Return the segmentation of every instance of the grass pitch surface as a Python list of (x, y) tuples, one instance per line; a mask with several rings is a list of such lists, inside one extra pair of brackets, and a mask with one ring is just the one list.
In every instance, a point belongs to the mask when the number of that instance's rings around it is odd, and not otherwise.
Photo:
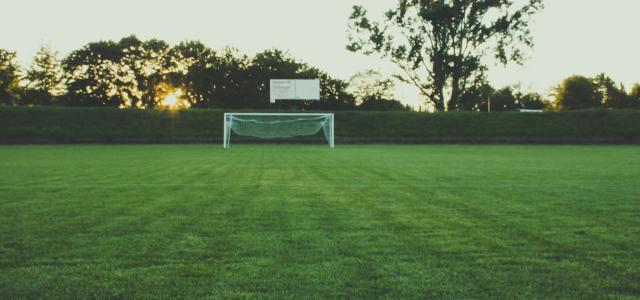
[(310, 297), (379, 298), (563, 298), (640, 297), (640, 147), (549, 146), (338, 146), (334, 151), (325, 146), (237, 145), (226, 151), (217, 145), (139, 145), (129, 146), (0, 146), (0, 297), (74, 298), (157, 297), (222, 298), (240, 297), (295, 298)]

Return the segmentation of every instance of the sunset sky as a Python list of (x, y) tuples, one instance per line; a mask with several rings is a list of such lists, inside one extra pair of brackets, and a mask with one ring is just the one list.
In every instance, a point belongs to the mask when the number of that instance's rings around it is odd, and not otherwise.
[[(178, 1), (124, 0), (99, 1), (89, 0), (61, 0), (57, 1), (9, 0), (2, 4), (3, 15), (0, 21), (1, 31), (0, 48), (17, 51), (20, 64), (28, 65), (39, 46), (49, 44), (63, 56), (89, 42), (107, 39), (117, 40), (132, 33), (142, 39), (159, 38), (174, 44), (185, 39), (196, 39), (215, 49), (234, 45), (249, 56), (269, 48), (288, 50), (294, 57), (318, 67), (339, 78), (346, 79), (358, 72), (367, 69), (376, 69), (388, 75), (396, 71), (393, 66), (377, 58), (351, 53), (345, 49), (348, 17), (354, 4), (362, 4), (369, 10), (372, 17), (379, 18), (396, 1), (366, 0), (274, 0), (270, 1), (244, 0), (223, 1), (187, 0)], [(638, 37), (640, 0), (547, 0), (543, 11), (537, 15), (531, 27), (536, 44), (524, 66), (512, 66), (506, 68), (491, 65), (489, 76), (491, 83), (497, 87), (520, 83), (523, 90), (548, 94), (550, 88), (566, 77), (575, 74), (593, 75), (604, 72), (629, 87), (640, 80), (640, 41)], [(423, 102), (411, 87), (399, 87), (397, 93), (401, 101), (415, 105)]]

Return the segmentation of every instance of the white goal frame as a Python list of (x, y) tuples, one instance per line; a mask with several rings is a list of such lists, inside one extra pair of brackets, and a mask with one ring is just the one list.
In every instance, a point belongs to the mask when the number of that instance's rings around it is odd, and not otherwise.
[(231, 125), (230, 127), (232, 121), (231, 116), (325, 116), (330, 118), (330, 123), (329, 144), (330, 148), (335, 148), (334, 137), (335, 128), (334, 125), (334, 113), (224, 113), (223, 128), (223, 148), (227, 149), (230, 147), (231, 135)]

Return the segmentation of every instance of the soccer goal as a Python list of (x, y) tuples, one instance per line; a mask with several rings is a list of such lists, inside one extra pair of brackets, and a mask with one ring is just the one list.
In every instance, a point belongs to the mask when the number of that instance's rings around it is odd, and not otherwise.
[(303, 136), (312, 136), (322, 131), (325, 139), (331, 148), (334, 148), (334, 113), (224, 113), (224, 123), (223, 148), (229, 148), (231, 141), (231, 131), (240, 136), (249, 136), (263, 139), (288, 138)]

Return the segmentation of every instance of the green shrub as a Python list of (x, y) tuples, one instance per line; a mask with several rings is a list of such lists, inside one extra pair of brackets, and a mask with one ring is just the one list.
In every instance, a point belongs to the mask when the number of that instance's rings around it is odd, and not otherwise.
[[(578, 110), (546, 113), (521, 113), (515, 112), (495, 113), (457, 112), (428, 114), (413, 112), (366, 112), (358, 111), (336, 112), (336, 143), (640, 143), (640, 110)], [(7, 143), (221, 143), (223, 110), (196, 109), (177, 111), (99, 108), (39, 107), (0, 107), (0, 142)]]

